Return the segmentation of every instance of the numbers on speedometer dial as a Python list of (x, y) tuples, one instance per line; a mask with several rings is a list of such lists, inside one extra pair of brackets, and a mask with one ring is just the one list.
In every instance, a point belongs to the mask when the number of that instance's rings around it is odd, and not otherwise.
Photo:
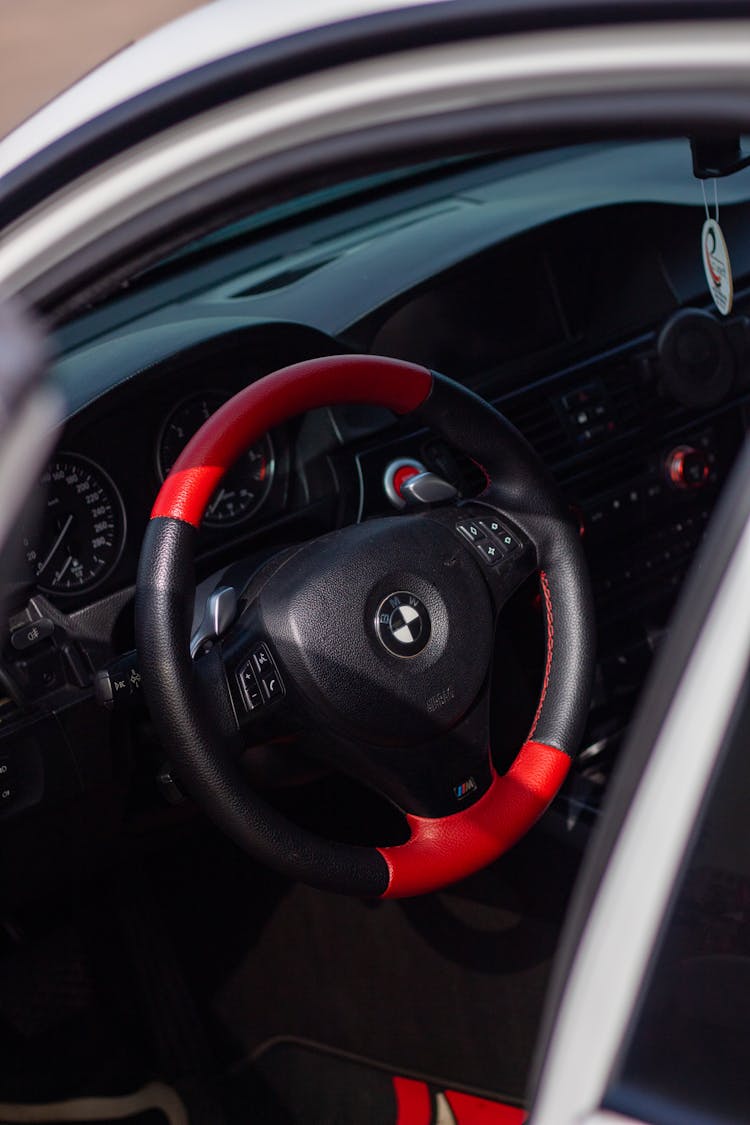
[[(251, 446), (226, 475), (209, 502), (203, 522), (210, 526), (226, 526), (246, 520), (258, 510), (265, 500), (272, 482), (274, 470), (274, 452), (270, 437), (266, 436)], [(160, 437), (158, 451), (158, 466), (162, 480), (168, 475), (183, 448), (209, 417), (228, 399), (229, 395), (221, 392), (210, 391), (194, 395), (180, 403), (166, 419)]]
[(40, 486), (45, 492), (41, 530), (22, 539), (26, 560), (39, 588), (52, 593), (76, 593), (96, 585), (112, 570), (121, 553), (125, 537), (125, 516), (121, 499), (113, 483), (100, 467), (80, 456), (61, 454), (51, 464), (41, 479)]

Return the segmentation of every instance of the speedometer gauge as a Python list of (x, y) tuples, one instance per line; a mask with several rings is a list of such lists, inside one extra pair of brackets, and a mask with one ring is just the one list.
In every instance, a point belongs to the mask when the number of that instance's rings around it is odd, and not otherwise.
[[(258, 510), (266, 498), (272, 482), (274, 470), (274, 453), (271, 438), (267, 435), (251, 446), (227, 473), (207, 506), (203, 522), (210, 526), (226, 526), (246, 520)], [(191, 396), (178, 405), (166, 419), (160, 437), (158, 449), (158, 466), (162, 480), (168, 475), (183, 448), (204, 423), (230, 396), (221, 392), (209, 391)]]
[(76, 593), (98, 584), (113, 568), (121, 553), (125, 537), (125, 516), (121, 498), (113, 482), (99, 466), (78, 455), (59, 454), (39, 482), (46, 494), (41, 527), (38, 533), (23, 538), (23, 545), (26, 561), (40, 589), (54, 593)]

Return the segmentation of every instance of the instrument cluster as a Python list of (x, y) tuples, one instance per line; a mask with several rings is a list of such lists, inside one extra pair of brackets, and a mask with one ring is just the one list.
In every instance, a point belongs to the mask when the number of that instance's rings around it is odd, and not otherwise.
[(43, 494), (42, 505), (43, 516), (38, 530), (24, 534), (23, 545), (25, 560), (40, 590), (49, 593), (72, 593), (93, 588), (112, 571), (122, 553), (126, 536), (126, 516), (121, 494), (109, 476), (99, 465), (80, 455), (61, 453), (50, 464), (40, 480), (39, 487)]
[[(209, 503), (204, 518), (205, 525), (216, 527), (238, 524), (250, 519), (262, 507), (272, 484), (275, 468), (274, 448), (270, 436), (266, 435), (251, 446), (236, 465), (228, 472)], [(184, 447), (210, 416), (229, 399), (230, 395), (219, 391), (207, 391), (193, 394), (176, 405), (165, 420), (158, 440), (157, 461), (160, 479), (166, 478)]]
[[(42, 513), (21, 536), (27, 575), (40, 591), (54, 595), (77, 595), (96, 589), (112, 575), (123, 553), (128, 535), (128, 516), (122, 486), (97, 460), (76, 451), (58, 451), (39, 481), (39, 494), (30, 508), (33, 513)], [(264, 506), (272, 486), (276, 470), (276, 457), (272, 437), (267, 434), (250, 448), (223, 479), (208, 506), (203, 523), (208, 529), (236, 528), (253, 520)], [(157, 486), (167, 477), (182, 450), (207, 419), (232, 396), (229, 391), (211, 389), (194, 391), (171, 405), (159, 424), (154, 451)], [(152, 495), (144, 500), (147, 505), (154, 499)]]

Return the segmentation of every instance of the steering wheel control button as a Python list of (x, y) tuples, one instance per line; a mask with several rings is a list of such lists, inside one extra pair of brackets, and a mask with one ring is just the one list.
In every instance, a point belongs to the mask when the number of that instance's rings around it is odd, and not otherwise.
[(494, 518), (486, 518), (478, 521), (480, 528), (501, 548), (503, 555), (507, 555), (521, 549), (522, 545), (518, 537), (511, 532), (507, 527)]
[(507, 553), (498, 542), (486, 539), (476, 543), (476, 549), (488, 565), (493, 565), (501, 560)]
[(522, 541), (506, 525), (493, 516), (485, 515), (474, 520), (464, 519), (455, 526), (458, 533), (473, 546), (486, 564), (493, 565), (510, 555), (522, 549)]
[(265, 645), (261, 645), (252, 653), (252, 662), (255, 672), (261, 677), (274, 668), (268, 649)]
[(381, 643), (392, 655), (407, 659), (417, 656), (426, 646), (431, 636), (431, 621), (424, 603), (412, 593), (401, 591), (389, 595), (381, 603), (376, 614), (375, 625), (377, 635)]
[(480, 523), (468, 520), (470, 521), (463, 521), (457, 524), (457, 529), (470, 543), (475, 544), (479, 543), (485, 538), (485, 534)]
[(508, 554), (520, 550), (522, 545), (519, 539), (507, 529), (503, 529), (502, 533), (497, 538), (500, 544)]
[(240, 670), (238, 674), (238, 679), (242, 692), (245, 705), (248, 711), (253, 711), (263, 705), (263, 698), (252, 665), (252, 661), (248, 661)]
[(505, 530), (502, 524), (497, 519), (491, 518), (493, 519), (483, 519), (478, 521), (480, 527), (489, 535), (493, 537), (500, 535)]
[(265, 675), (261, 680), (262, 689), (265, 700), (270, 703), (284, 696), (284, 687), (278, 674), (274, 669)]
[(248, 710), (252, 711), (262, 706), (264, 702), (261, 692), (257, 685), (254, 681), (247, 686), (246, 699)]
[(247, 711), (252, 712), (266, 705), (277, 701), (285, 695), (284, 685), (275, 663), (266, 644), (259, 644), (253, 650), (250, 658), (241, 668), (238, 674), (238, 679)]

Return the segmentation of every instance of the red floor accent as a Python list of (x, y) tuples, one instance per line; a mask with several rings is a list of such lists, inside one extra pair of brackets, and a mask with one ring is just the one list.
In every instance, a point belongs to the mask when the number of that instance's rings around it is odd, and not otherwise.
[(432, 1103), (429, 1090), (425, 1082), (394, 1076), (392, 1081), (397, 1104), (397, 1112), (396, 1125), (430, 1125), (432, 1118)]
[(456, 1119), (457, 1125), (521, 1125), (526, 1119), (526, 1112), (522, 1108), (507, 1105), (466, 1094), (452, 1091), (445, 1091), (445, 1096)]
[[(526, 1111), (521, 1108), (454, 1091), (447, 1090), (437, 1093), (438, 1100), (444, 1098), (448, 1103), (457, 1125), (522, 1125), (527, 1116)], [(431, 1125), (433, 1121), (433, 1104), (430, 1089), (425, 1082), (394, 1076), (392, 1080), (397, 1106), (396, 1125)]]

